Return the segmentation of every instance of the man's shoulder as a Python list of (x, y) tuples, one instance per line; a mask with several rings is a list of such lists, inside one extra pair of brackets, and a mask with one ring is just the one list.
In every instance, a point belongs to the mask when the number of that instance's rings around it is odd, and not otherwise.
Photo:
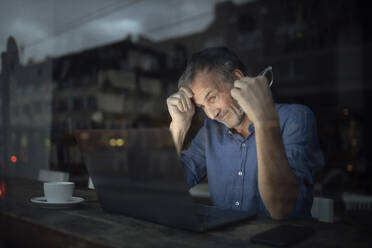
[(279, 116), (285, 115), (288, 116), (299, 114), (311, 114), (313, 113), (311, 109), (307, 106), (302, 104), (275, 104), (275, 106), (277, 110)]
[(292, 129), (297, 128), (303, 129), (314, 124), (316, 122), (315, 120), (315, 116), (311, 109), (308, 106), (300, 104), (277, 104), (274, 106), (276, 106), (280, 122), (280, 126), (282, 131), (283, 131), (288, 128)]

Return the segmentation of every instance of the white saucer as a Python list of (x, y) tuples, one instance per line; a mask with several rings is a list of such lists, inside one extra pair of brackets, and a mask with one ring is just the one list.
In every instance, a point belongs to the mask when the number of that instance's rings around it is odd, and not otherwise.
[(30, 199), (31, 202), (36, 204), (40, 206), (40, 207), (57, 209), (70, 208), (75, 206), (85, 201), (84, 198), (78, 197), (72, 197), (70, 201), (65, 202), (61, 203), (57, 203), (47, 202), (45, 197), (43, 196), (39, 196), (41, 197), (34, 197)]

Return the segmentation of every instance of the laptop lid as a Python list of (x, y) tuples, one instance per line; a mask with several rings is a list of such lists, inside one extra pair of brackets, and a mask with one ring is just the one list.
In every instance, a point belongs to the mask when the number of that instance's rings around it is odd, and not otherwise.
[(142, 129), (112, 130), (77, 130), (74, 134), (96, 191), (102, 208), (108, 212), (118, 213), (159, 223), (189, 229), (200, 229), (195, 208), (184, 179), (183, 167), (176, 152), (171, 134), (167, 128), (152, 128)]

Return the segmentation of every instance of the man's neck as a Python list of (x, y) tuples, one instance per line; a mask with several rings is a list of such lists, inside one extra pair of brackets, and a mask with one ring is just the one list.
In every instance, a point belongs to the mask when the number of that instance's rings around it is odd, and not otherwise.
[(238, 133), (239, 134), (243, 137), (246, 138), (248, 137), (250, 133), (249, 129), (248, 129), (250, 124), (252, 123), (250, 119), (246, 116), (248, 115), (244, 115), (242, 122), (237, 126), (233, 128), (232, 129), (234, 133)]

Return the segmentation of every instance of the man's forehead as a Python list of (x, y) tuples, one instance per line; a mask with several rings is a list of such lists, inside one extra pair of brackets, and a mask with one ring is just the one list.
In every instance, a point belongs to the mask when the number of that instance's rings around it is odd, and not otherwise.
[(203, 70), (205, 71), (201, 71), (197, 72), (191, 84), (190, 88), (193, 93), (193, 97), (194, 101), (197, 101), (204, 98), (208, 93), (209, 91), (216, 90), (218, 87), (218, 80), (217, 76), (215, 72), (209, 71)]
[(202, 104), (206, 96), (211, 92), (215, 90), (214, 88), (206, 87), (202, 88), (198, 88), (191, 91), (193, 91), (193, 95), (192, 100), (193, 100), (195, 104), (199, 105)]
[(208, 93), (217, 89), (217, 85), (213, 76), (214, 75), (198, 74), (197, 74), (192, 82), (191, 86), (190, 88), (193, 94), (192, 100), (193, 98), (194, 103), (199, 105), (203, 103), (205, 98), (208, 94)]

